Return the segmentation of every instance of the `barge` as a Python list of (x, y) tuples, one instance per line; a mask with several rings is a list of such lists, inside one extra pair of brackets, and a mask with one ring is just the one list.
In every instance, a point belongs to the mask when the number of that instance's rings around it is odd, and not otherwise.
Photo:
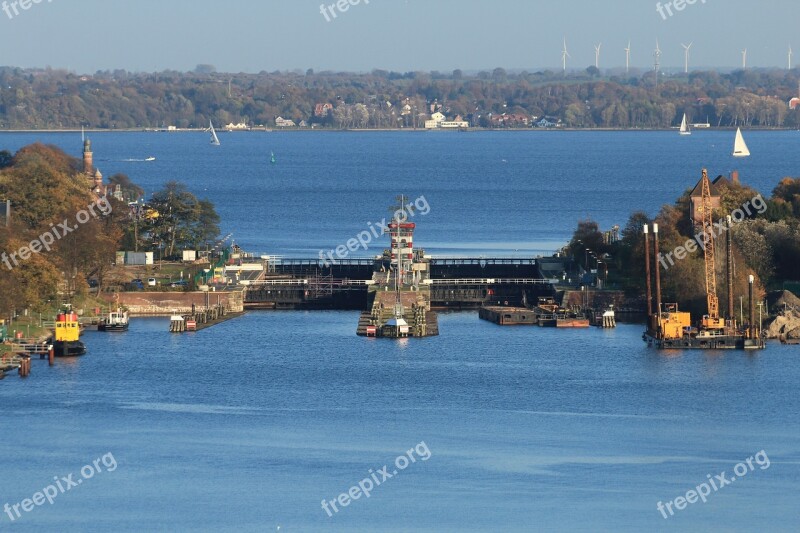
[(528, 308), (514, 307), (488, 306), (479, 308), (479, 318), (492, 322), (499, 325), (536, 325), (538, 322), (538, 317), (534, 311)]

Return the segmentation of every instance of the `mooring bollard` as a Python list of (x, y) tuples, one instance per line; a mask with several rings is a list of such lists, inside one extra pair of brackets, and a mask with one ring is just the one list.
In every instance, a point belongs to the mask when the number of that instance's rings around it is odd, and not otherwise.
[(18, 370), (20, 377), (26, 378), (30, 373), (30, 358), (21, 358), (20, 365)]

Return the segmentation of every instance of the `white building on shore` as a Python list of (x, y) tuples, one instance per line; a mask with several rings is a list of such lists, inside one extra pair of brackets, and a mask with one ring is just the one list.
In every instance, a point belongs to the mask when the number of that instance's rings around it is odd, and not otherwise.
[(452, 121), (447, 121), (445, 116), (440, 112), (434, 112), (432, 115), (430, 120), (426, 120), (425, 125), (425, 129), (464, 129), (469, 127), (469, 123), (463, 120), (459, 117)]

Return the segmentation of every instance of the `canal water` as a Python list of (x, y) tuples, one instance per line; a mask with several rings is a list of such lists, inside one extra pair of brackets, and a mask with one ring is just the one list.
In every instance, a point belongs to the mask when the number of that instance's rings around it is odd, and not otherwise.
[[(34, 361), (30, 379), (9, 376), (0, 383), (0, 453), (4, 459), (0, 479), (0, 527), (13, 531), (597, 531), (796, 530), (796, 495), (800, 473), (799, 404), (800, 360), (797, 348), (774, 345), (759, 353), (658, 353), (641, 342), (642, 326), (624, 324), (614, 330), (557, 331), (539, 328), (500, 328), (466, 312), (440, 315), (440, 337), (399, 342), (355, 337), (357, 312), (255, 312), (194, 334), (170, 335), (167, 319), (135, 319), (126, 334), (85, 333), (89, 354), (76, 360)], [(623, 223), (635, 208), (652, 212), (695, 183), (704, 164), (713, 176), (733, 170), (728, 132), (699, 132), (686, 143), (669, 133), (530, 133), (513, 134), (305, 133), (226, 133), (216, 153), (201, 134), (99, 134), (92, 137), (97, 164), (105, 175), (123, 171), (151, 192), (172, 177), (216, 202), (225, 226), (246, 249), (302, 257), (341, 244), (384, 216), (395, 192), (427, 197), (431, 212), (419, 220), (418, 244), (434, 253), (453, 255), (532, 254), (550, 252), (567, 240), (578, 219), (592, 217), (606, 227)], [(797, 132), (753, 132), (747, 139), (754, 157), (737, 165), (744, 179), (768, 194), (780, 178), (797, 172)], [(39, 138), (79, 154), (79, 135), (0, 135), (0, 148), (16, 149)], [(676, 500), (721, 475), (731, 482), (692, 504)], [(156, 162), (123, 162), (153, 155)], [(57, 491), (51, 502), (35, 494)], [(269, 165), (270, 150), (279, 163)]]

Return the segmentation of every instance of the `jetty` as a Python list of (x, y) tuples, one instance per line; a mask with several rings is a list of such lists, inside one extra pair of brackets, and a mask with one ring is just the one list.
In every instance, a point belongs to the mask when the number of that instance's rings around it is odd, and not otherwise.
[(172, 315), (170, 321), (169, 331), (175, 333), (179, 333), (199, 331), (237, 317), (242, 315), (242, 312), (231, 311), (223, 305), (219, 304), (211, 307), (200, 309), (196, 309), (193, 307), (190, 313), (182, 315)]

